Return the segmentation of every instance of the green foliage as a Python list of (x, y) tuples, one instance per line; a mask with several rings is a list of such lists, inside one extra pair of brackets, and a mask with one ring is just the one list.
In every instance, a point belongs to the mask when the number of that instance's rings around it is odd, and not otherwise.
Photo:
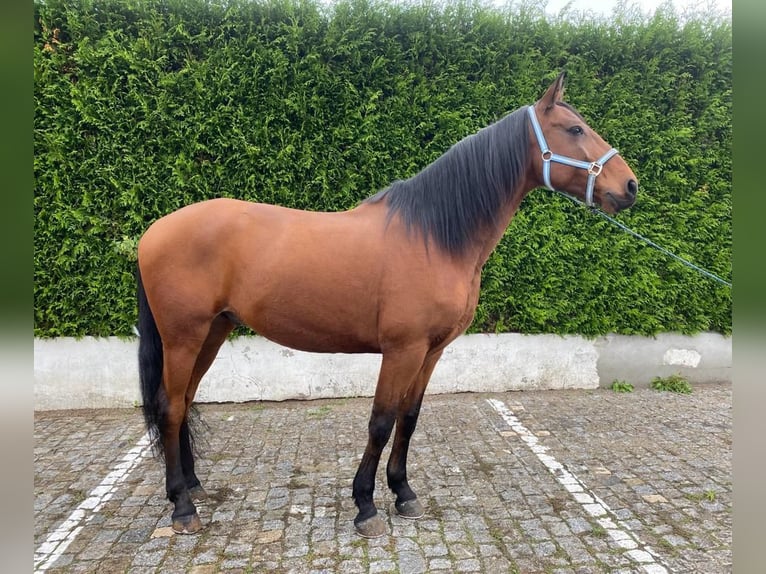
[(711, 503), (716, 501), (717, 495), (716, 491), (712, 489), (708, 489), (703, 492), (699, 492), (685, 493), (684, 497), (691, 501), (696, 502), (706, 501)]
[[(499, 8), (471, 1), (389, 3), (375, 0), (342, 0), (330, 7), (318, 0), (36, 0), (34, 25), (35, 335), (129, 335), (135, 320), (135, 244), (152, 221), (186, 204), (211, 197), (226, 196), (313, 210), (346, 210), (394, 180), (413, 175), (457, 141), (517, 107), (533, 102), (562, 68), (569, 72), (567, 98), (631, 165), (641, 181), (639, 202), (620, 218), (635, 229), (682, 256), (725, 277), (731, 277), (731, 23), (702, 14), (683, 20), (664, 8), (649, 17), (620, 8), (609, 21), (583, 15), (546, 19), (541, 8), (525, 3)], [(472, 331), (653, 334), (662, 331), (731, 331), (731, 292), (667, 258), (561, 198), (540, 190), (528, 196), (484, 270), (482, 294)]]
[(678, 374), (674, 374), (667, 377), (655, 377), (651, 383), (651, 388), (658, 391), (664, 391), (682, 394), (688, 394), (692, 393), (692, 388), (688, 381), (685, 378)]
[(611, 388), (614, 392), (621, 393), (632, 393), (635, 387), (631, 384), (621, 380), (616, 380), (612, 382)]

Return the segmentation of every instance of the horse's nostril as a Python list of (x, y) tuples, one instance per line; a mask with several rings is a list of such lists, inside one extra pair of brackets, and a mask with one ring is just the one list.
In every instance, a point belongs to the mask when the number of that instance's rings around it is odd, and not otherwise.
[(635, 197), (637, 194), (638, 187), (638, 183), (636, 182), (637, 181), (632, 179), (628, 181), (627, 186), (627, 192), (631, 197)]

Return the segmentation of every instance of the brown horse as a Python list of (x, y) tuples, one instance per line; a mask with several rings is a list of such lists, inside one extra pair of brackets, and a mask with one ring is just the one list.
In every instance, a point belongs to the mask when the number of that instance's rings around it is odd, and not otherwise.
[(336, 213), (309, 212), (230, 199), (215, 199), (187, 206), (154, 222), (138, 244), (139, 363), (146, 424), (166, 462), (166, 494), (173, 503), (172, 526), (177, 533), (193, 533), (203, 528), (192, 499), (206, 496), (195, 473), (189, 426), (190, 408), (199, 384), (228, 335), (240, 322), (281, 345), (312, 352), (382, 353), (382, 362), (371, 412), (368, 442), (353, 483), (353, 496), (359, 512), (353, 521), (359, 534), (370, 538), (387, 531), (372, 499), (380, 454), (396, 426), (387, 472), (388, 485), (396, 495), (395, 508), (404, 518), (420, 518), (425, 511), (407, 481), (406, 461), (428, 380), (445, 347), (469, 327), (478, 301), (481, 270), (527, 192), (542, 185), (565, 191), (612, 214), (635, 203), (638, 182), (629, 167), (562, 97), (563, 73), (533, 106), (525, 106), (463, 140), (411, 179), (396, 182), (349, 211)]

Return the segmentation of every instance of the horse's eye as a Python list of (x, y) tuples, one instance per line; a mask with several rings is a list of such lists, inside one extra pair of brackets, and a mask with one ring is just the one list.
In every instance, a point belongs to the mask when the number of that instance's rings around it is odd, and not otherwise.
[(584, 134), (584, 130), (581, 126), (575, 125), (577, 126), (569, 127), (568, 132), (572, 134), (577, 136), (582, 135)]

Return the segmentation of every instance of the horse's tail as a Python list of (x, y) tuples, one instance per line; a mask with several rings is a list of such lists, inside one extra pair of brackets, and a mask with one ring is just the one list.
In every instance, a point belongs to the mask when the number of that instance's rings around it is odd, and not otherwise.
[(164, 455), (161, 435), (164, 425), (164, 394), (160, 392), (162, 388), (162, 378), (164, 358), (162, 340), (156, 324), (155, 319), (147, 299), (139, 268), (137, 272), (138, 326), (139, 341), (138, 360), (140, 385), (143, 402), (142, 407), (145, 421), (154, 452), (160, 457)]

